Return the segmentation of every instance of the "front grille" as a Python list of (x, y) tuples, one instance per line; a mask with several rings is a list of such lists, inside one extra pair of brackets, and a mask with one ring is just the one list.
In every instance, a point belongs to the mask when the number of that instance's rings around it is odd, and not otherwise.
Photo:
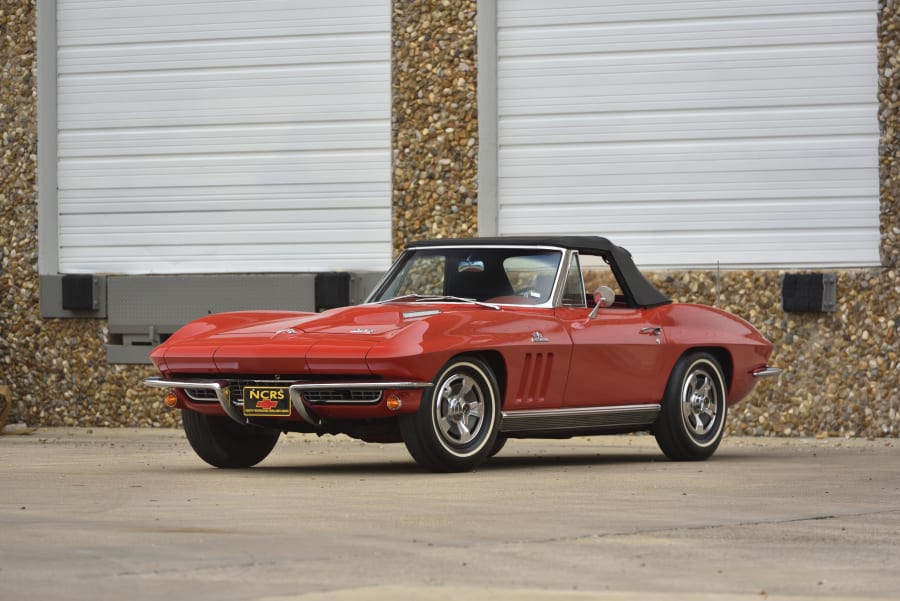
[(312, 404), (333, 403), (377, 403), (381, 398), (383, 392), (379, 389), (351, 389), (332, 389), (310, 390), (303, 391), (302, 395), (304, 400)]
[(236, 406), (243, 407), (243, 386), (250, 383), (232, 382), (228, 385), (229, 397), (232, 404)]
[(185, 388), (184, 391), (187, 396), (194, 401), (205, 402), (217, 402), (217, 396), (215, 390), (204, 388)]
[[(302, 397), (308, 404), (376, 404), (382, 399), (383, 391), (379, 388), (361, 388), (349, 386), (345, 388), (319, 388), (302, 391)], [(243, 407), (243, 389), (247, 386), (273, 386), (288, 387), (295, 383), (325, 384), (328, 380), (320, 379), (298, 378), (294, 376), (283, 377), (277, 380), (261, 375), (261, 376), (238, 379), (221, 379), (211, 375), (208, 379), (221, 382), (227, 391), (232, 405), (236, 407)], [(213, 403), (218, 401), (215, 390), (206, 388), (198, 388), (184, 387), (184, 392), (192, 401)], [(339, 386), (339, 382), (330, 382)]]

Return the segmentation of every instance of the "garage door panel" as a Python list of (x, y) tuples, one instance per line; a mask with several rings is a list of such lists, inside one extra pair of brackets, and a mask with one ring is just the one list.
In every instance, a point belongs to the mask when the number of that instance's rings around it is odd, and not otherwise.
[[(279, 220), (272, 214), (265, 220), (251, 213), (223, 213), (208, 221), (199, 229), (196, 224), (183, 222), (179, 214), (169, 215), (165, 222), (167, 238), (195, 245), (218, 245), (224, 240), (249, 243), (264, 237), (267, 244), (322, 243), (341, 239), (362, 242), (378, 242), (381, 236), (376, 227), (353, 227), (347, 222), (335, 222), (333, 214), (330, 219), (324, 219), (314, 211), (298, 211), (281, 215)], [(142, 225), (133, 221), (112, 220), (98, 225), (96, 216), (85, 215), (80, 218), (69, 218), (60, 228), (60, 238), (63, 246), (88, 246), (92, 237), (101, 235), (107, 238), (107, 244), (111, 246), (152, 246), (158, 242), (159, 232), (154, 226)], [(355, 217), (362, 223), (371, 223), (376, 219), (384, 217), (384, 209), (379, 208), (368, 211), (353, 209), (352, 214), (344, 214), (345, 218)], [(297, 232), (297, 223), (314, 226), (303, 232)], [(154, 216), (147, 214), (148, 219)]]
[(103, 265), (111, 273), (126, 273), (137, 268), (146, 274), (197, 274), (216, 273), (218, 264), (229, 264), (231, 273), (319, 272), (323, 264), (334, 265), (333, 270), (384, 271), (381, 255), (390, 252), (390, 242), (348, 244), (347, 240), (355, 237), (355, 229), (348, 229), (325, 243), (304, 244), (300, 238), (288, 244), (227, 244), (214, 246), (193, 244), (189, 238), (170, 236), (165, 237), (170, 246), (116, 246), (114, 254), (91, 247), (77, 247), (70, 253), (74, 264), (82, 267), (69, 273), (97, 273), (96, 265)]
[(565, 115), (536, 115), (508, 116), (504, 119), (503, 138), (498, 142), (504, 147), (534, 144), (547, 144), (632, 141), (636, 142), (674, 140), (714, 140), (852, 135), (877, 133), (877, 124), (871, 117), (871, 109), (867, 106), (824, 106), (813, 112), (807, 108), (783, 107), (699, 111), (684, 111), (624, 112)]
[[(777, 246), (784, 253), (796, 257), (797, 265), (812, 265), (821, 264), (821, 255), (825, 253), (830, 257), (829, 264), (833, 268), (857, 266), (866, 261), (869, 254), (867, 231), (846, 231), (839, 234), (812, 230), (807, 232), (795, 232), (788, 235), (783, 232), (770, 234), (753, 232), (741, 237), (733, 231), (721, 236), (705, 237), (702, 232), (656, 233), (658, 249), (651, 252), (638, 251), (634, 259), (646, 269), (665, 268), (671, 265), (687, 265), (706, 269), (749, 267), (767, 269), (781, 269), (785, 265), (779, 258), (773, 257), (769, 249)], [(643, 235), (633, 236), (625, 234), (617, 237), (617, 241), (630, 249), (636, 248)]]
[[(602, 192), (606, 190), (626, 190), (633, 196), (652, 194), (668, 196), (674, 199), (687, 197), (719, 194), (728, 197), (728, 190), (733, 187), (759, 190), (761, 194), (771, 193), (777, 195), (779, 190), (807, 190), (809, 195), (821, 195), (824, 187), (830, 188), (836, 183), (840, 183), (853, 190), (859, 190), (861, 195), (878, 190), (878, 183), (872, 182), (868, 167), (864, 169), (850, 169), (809, 171), (798, 174), (791, 171), (779, 171), (763, 172), (756, 170), (748, 170), (743, 172), (705, 171), (657, 173), (648, 169), (638, 169), (625, 173), (618, 171), (596, 172), (591, 176), (579, 176), (576, 184), (571, 177), (552, 178), (523, 176), (515, 187), (509, 189), (510, 194), (514, 192), (525, 201), (529, 198), (528, 190), (558, 190), (558, 194), (550, 196), (542, 194), (546, 202), (565, 202), (566, 192), (571, 189)], [(516, 202), (505, 203), (500, 206), (520, 204)]]
[(821, 78), (823, 69), (830, 67), (834, 75), (854, 74), (856, 68), (874, 56), (874, 49), (855, 46), (846, 46), (838, 49), (821, 49), (805, 52), (783, 53), (779, 56), (772, 56), (770, 52), (758, 53), (743, 52), (741, 56), (717, 56), (709, 54), (673, 55), (655, 57), (645, 56), (630, 61), (625, 57), (605, 57), (601, 59), (525, 59), (507, 62), (500, 86), (502, 90), (518, 90), (531, 88), (520, 78), (526, 73), (546, 84), (568, 82), (569, 77), (590, 76), (598, 79), (581, 83), (597, 89), (618, 83), (629, 84), (634, 83), (653, 84), (657, 80), (647, 81), (647, 76), (651, 75), (665, 82), (722, 81), (737, 81), (794, 76), (801, 70), (814, 69), (809, 75)]
[(271, 185), (257, 183), (240, 186), (211, 184), (187, 189), (180, 187), (77, 189), (60, 191), (61, 200), (71, 209), (70, 215), (129, 213), (184, 213), (201, 215), (212, 212), (245, 210), (250, 205), (257, 211), (274, 211), (316, 209), (327, 206), (329, 210), (366, 207), (384, 207), (383, 199), (390, 191), (390, 181), (375, 184), (368, 182), (352, 182), (308, 184), (299, 189), (293, 184)]
[(389, 49), (382, 45), (383, 36), (378, 32), (373, 33), (320, 36), (305, 38), (292, 37), (271, 39), (191, 40), (167, 44), (151, 43), (118, 44), (114, 46), (77, 46), (60, 48), (58, 58), (58, 72), (65, 75), (80, 73), (126, 73), (156, 71), (162, 62), (174, 69), (200, 69), (221, 68), (228, 69), (282, 65), (324, 64), (339, 66), (348, 63), (376, 63), (389, 59)]
[[(745, 52), (740, 56), (681, 56), (626, 58), (607, 57), (601, 60), (584, 59), (563, 61), (534, 59), (504, 62), (498, 85), (499, 102), (513, 115), (543, 109), (552, 114), (620, 110), (615, 103), (639, 101), (644, 106), (673, 109), (710, 109), (753, 106), (784, 106), (848, 102), (872, 104), (872, 98), (866, 95), (875, 75), (864, 67), (874, 62), (875, 47), (842, 47), (805, 52), (784, 52), (778, 57), (769, 52), (756, 54)], [(566, 89), (577, 93), (566, 94)]]
[(381, 149), (385, 138), (390, 136), (389, 124), (377, 119), (345, 122), (337, 121), (328, 122), (230, 125), (215, 127), (157, 127), (94, 130), (74, 130), (61, 133), (58, 140), (58, 150), (61, 156), (68, 158), (111, 156), (117, 157), (178, 154), (197, 154), (212, 155), (226, 153), (271, 151), (273, 147), (286, 152), (334, 150)]
[[(866, 228), (869, 217), (865, 198), (836, 197), (828, 199), (811, 198), (803, 199), (768, 199), (764, 202), (745, 199), (717, 199), (703, 202), (691, 199), (665, 203), (617, 201), (613, 199), (594, 199), (579, 203), (569, 202), (562, 207), (538, 203), (520, 206), (509, 210), (507, 217), (523, 224), (567, 220), (584, 222), (589, 232), (598, 227), (613, 227), (620, 232), (636, 232), (647, 230), (656, 232), (674, 230), (673, 225), (682, 224), (722, 231), (738, 231), (744, 229), (743, 224), (750, 222), (763, 229), (778, 230), (787, 222), (803, 220), (809, 229), (832, 229), (839, 226), (854, 229)], [(846, 218), (846, 208), (854, 209), (852, 217)]]
[(871, 9), (872, 3), (868, 0), (824, 0), (816, 2), (801, 0), (777, 2), (770, 0), (681, 0), (675, 3), (668, 0), (648, 0), (637, 4), (628, 0), (608, 0), (601, 2), (587, 2), (583, 0), (558, 0), (549, 5), (545, 0), (515, 0), (498, 3), (498, 15), (500, 23), (506, 27), (529, 27), (591, 22), (622, 22), (627, 23), (667, 19), (707, 19), (714, 18), (755, 17), (762, 15), (828, 14), (832, 13), (847, 14)]
[(806, 171), (853, 169), (868, 169), (876, 158), (866, 138), (849, 136), (841, 138), (780, 142), (761, 140), (751, 144), (726, 141), (715, 143), (681, 143), (593, 144), (548, 145), (512, 148), (501, 153), (501, 178), (595, 178), (618, 174), (643, 174), (689, 173), (702, 174), (752, 172), (762, 174), (778, 171), (790, 171), (799, 178)]
[(389, 90), (384, 84), (389, 78), (388, 65), (383, 64), (377, 69), (354, 66), (341, 69), (273, 69), (225, 72), (183, 73), (164, 78), (141, 75), (117, 76), (93, 76), (61, 78), (59, 84), (60, 101), (58, 108), (60, 121), (78, 130), (181, 125), (202, 125), (246, 123), (299, 122), (320, 120), (337, 121), (343, 118), (383, 118), (390, 101)]
[(503, 31), (500, 38), (505, 58), (535, 56), (535, 48), (540, 47), (540, 56), (547, 57), (558, 55), (603, 55), (654, 51), (667, 53), (685, 50), (743, 48), (750, 46), (771, 46), (832, 45), (864, 41), (871, 38), (871, 19), (868, 15), (856, 13), (832, 13), (834, 14), (772, 15), (740, 19), (736, 17), (681, 19), (666, 21), (657, 20), (638, 22), (581, 22), (577, 24), (552, 27), (508, 29)]
[(317, 184), (335, 181), (352, 182), (373, 182), (386, 179), (386, 172), (390, 164), (390, 154), (382, 151), (347, 153), (280, 153), (268, 155), (191, 156), (139, 157), (130, 160), (120, 159), (60, 160), (58, 167), (59, 178), (66, 182), (60, 189), (80, 189), (168, 187), (174, 186), (201, 187), (208, 183), (220, 185), (275, 184)]
[(607, 175), (575, 184), (561, 180), (554, 182), (536, 178), (522, 178), (508, 190), (517, 197), (517, 203), (508, 203), (503, 207), (517, 207), (554, 202), (556, 207), (606, 201), (636, 202), (678, 202), (684, 200), (708, 200), (749, 199), (759, 202), (777, 198), (796, 200), (812, 199), (823, 202), (831, 198), (855, 197), (869, 199), (872, 193), (878, 193), (877, 183), (873, 185), (867, 171), (861, 169), (806, 173), (801, 180), (791, 173), (777, 172), (767, 174), (764, 182), (756, 171), (739, 174), (706, 174), (703, 184), (697, 184), (695, 174), (671, 174), (665, 177), (650, 173), (641, 185), (634, 185), (632, 175)]
[(388, 70), (388, 66), (383, 64), (358, 64), (333, 66), (319, 65), (308, 66), (304, 65), (260, 68), (238, 67), (227, 69), (199, 69), (193, 72), (171, 71), (163, 74), (146, 72), (63, 74), (59, 80), (59, 91), (76, 99), (78, 94), (105, 93), (118, 94), (128, 99), (136, 95), (159, 93), (171, 93), (184, 88), (186, 94), (208, 96), (207, 88), (211, 86), (216, 92), (231, 91), (246, 95), (253, 95), (253, 86), (280, 86), (289, 92), (297, 93), (305, 90), (307, 86), (313, 86), (311, 91), (320, 93), (326, 86), (351, 84), (358, 78), (363, 82), (378, 82)]
[(155, 0), (151, 3), (143, 0), (57, 0), (58, 33), (61, 46), (101, 43), (105, 44), (156, 43), (183, 40), (344, 34), (348, 31), (384, 33), (385, 17), (389, 15), (389, 6), (382, 0), (305, 0), (301, 3), (247, 0), (232, 0), (224, 2), (186, 2), (178, 0)]

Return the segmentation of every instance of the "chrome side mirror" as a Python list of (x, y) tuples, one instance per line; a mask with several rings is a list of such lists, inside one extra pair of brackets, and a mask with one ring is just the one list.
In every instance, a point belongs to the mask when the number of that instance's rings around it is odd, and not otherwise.
[(589, 315), (589, 319), (594, 319), (597, 315), (599, 309), (613, 306), (615, 299), (615, 292), (609, 286), (600, 286), (595, 291), (594, 296), (595, 306)]

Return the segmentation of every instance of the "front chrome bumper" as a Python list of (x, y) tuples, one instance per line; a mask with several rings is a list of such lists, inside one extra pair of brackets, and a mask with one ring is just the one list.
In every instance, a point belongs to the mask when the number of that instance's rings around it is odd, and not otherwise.
[[(387, 390), (425, 388), (431, 386), (432, 382), (398, 381), (379, 381), (377, 382), (363, 382), (295, 383), (288, 386), (292, 405), (294, 409), (303, 420), (317, 428), (321, 428), (324, 424), (323, 420), (310, 409), (303, 400), (302, 395), (303, 391), (314, 391), (348, 389), (376, 389)], [(245, 425), (250, 423), (240, 410), (231, 402), (227, 379), (217, 380), (166, 379), (159, 377), (150, 377), (143, 380), (143, 384), (153, 387), (179, 389), (204, 389), (213, 391), (219, 404), (228, 416), (235, 421)]]

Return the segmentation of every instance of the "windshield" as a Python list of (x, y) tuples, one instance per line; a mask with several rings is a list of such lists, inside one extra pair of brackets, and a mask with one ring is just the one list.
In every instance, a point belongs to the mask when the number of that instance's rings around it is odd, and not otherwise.
[(375, 302), (412, 295), (431, 297), (452, 297), (501, 304), (538, 305), (548, 303), (551, 299), (563, 251), (551, 249), (488, 247), (452, 247), (407, 250), (395, 264), (382, 284), (368, 301)]

